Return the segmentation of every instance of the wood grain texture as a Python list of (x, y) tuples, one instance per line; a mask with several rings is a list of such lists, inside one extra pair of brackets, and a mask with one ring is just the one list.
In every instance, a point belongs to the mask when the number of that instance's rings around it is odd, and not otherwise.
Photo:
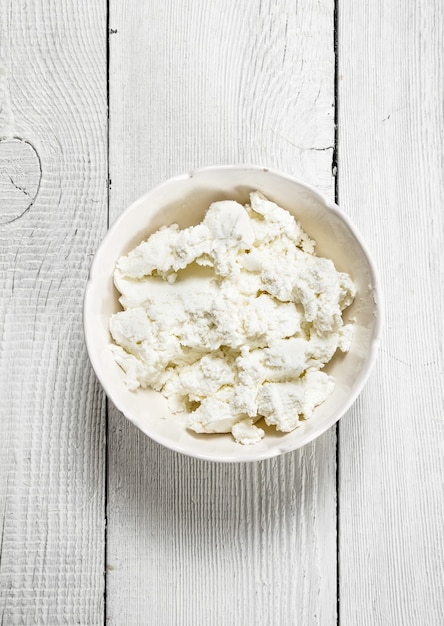
[[(58, 624), (159, 624), (163, 626), (336, 624), (336, 530), (335, 431), (303, 449), (278, 459), (242, 466), (211, 464), (179, 456), (148, 440), (110, 406), (108, 473), (107, 616), (104, 609), (105, 400), (85, 355), (80, 310), (89, 264), (107, 224), (106, 2), (0, 1), (0, 515), (0, 623), (51, 626)], [(380, 268), (386, 303), (386, 327), (378, 365), (367, 387), (339, 427), (339, 620), (342, 626), (444, 624), (444, 493), (443, 238), (443, 58), (444, 8), (440, 0), (361, 3), (339, 0), (338, 152), (340, 205), (362, 230)], [(273, 166), (299, 176), (333, 197), (334, 92), (333, 3), (283, 0), (212, 3), (199, 0), (132, 2), (110, 0), (110, 122), (111, 222), (140, 194), (167, 177), (205, 164), (250, 162)]]
[[(302, 450), (274, 460), (246, 466), (230, 466), (195, 461), (161, 448), (136, 430), (111, 407), (109, 433), (107, 580), (107, 621), (112, 625), (160, 624), (170, 626), (270, 624), (336, 624), (336, 534), (335, 430)], [(132, 200), (163, 179), (201, 165), (250, 162), (273, 166), (306, 179), (333, 196), (332, 161), (334, 137), (334, 83), (333, 4), (329, 1), (208, 2), (198, 1), (134, 3), (112, 0), (110, 7), (110, 214), (112, 222)]]
[(82, 298), (91, 258), (106, 229), (107, 205), (106, 1), (100, 0), (78, 3), (49, 1), (19, 2), (0, 0), (0, 55), (2, 62), (0, 97), (0, 136), (9, 138), (0, 142), (0, 256), (1, 278), (0, 331), (1, 386), (0, 391), (0, 622), (5, 625), (103, 624), (104, 560), (104, 398), (87, 359), (82, 330)]
[(378, 365), (367, 389), (340, 427), (340, 525), (340, 623), (346, 625), (440, 625), (444, 623), (444, 480), (444, 371), (443, 360), (444, 318), (443, 265), (444, 216), (442, 202), (444, 194), (443, 153), (444, 125), (442, 99), (444, 88), (443, 54), (444, 6), (439, 0), (418, 3), (413, 1), (358, 3), (348, 0), (340, 2), (339, 55), (339, 185), (341, 206), (351, 215), (368, 241), (380, 269), (386, 302), (385, 332)]

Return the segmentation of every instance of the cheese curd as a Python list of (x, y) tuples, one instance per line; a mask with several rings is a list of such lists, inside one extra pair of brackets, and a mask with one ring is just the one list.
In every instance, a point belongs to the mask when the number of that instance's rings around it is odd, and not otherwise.
[(163, 393), (168, 399), (172, 412), (187, 412), (187, 427), (198, 433), (231, 433), (236, 441), (243, 444), (257, 444), (265, 433), (256, 423), (261, 420), (280, 431), (289, 432), (300, 426), (334, 390), (334, 379), (320, 370), (330, 361), (337, 350), (349, 351), (353, 327), (343, 323), (342, 312), (354, 300), (355, 288), (349, 276), (336, 270), (332, 261), (315, 255), (315, 245), (291, 214), (256, 191), (250, 194), (250, 204), (244, 206), (234, 201), (213, 202), (200, 224), (182, 230), (176, 225), (163, 227), (117, 262), (113, 277), (123, 310), (110, 317), (110, 330), (114, 342), (111, 347), (115, 360), (123, 370), (128, 388), (148, 387)]

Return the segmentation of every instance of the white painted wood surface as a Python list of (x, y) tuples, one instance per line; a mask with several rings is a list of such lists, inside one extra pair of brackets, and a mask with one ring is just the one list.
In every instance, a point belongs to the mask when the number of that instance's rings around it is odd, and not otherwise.
[[(73, 2), (0, 0), (0, 259), (2, 296), (0, 310), (0, 625), (214, 625), (439, 625), (444, 623), (443, 251), (443, 81), (444, 9), (440, 0), (358, 3), (351, 0), (271, 0), (219, 3), (201, 0), (135, 2), (96, 0)], [(386, 296), (386, 328), (378, 365), (359, 401), (340, 422), (338, 448), (335, 429), (301, 451), (262, 463), (236, 467), (195, 461), (163, 449), (140, 434), (110, 405), (106, 438), (104, 397), (87, 361), (81, 329), (82, 296), (90, 260), (107, 227), (133, 199), (168, 176), (212, 163), (250, 162), (269, 165), (297, 175), (333, 198), (335, 92), (334, 8), (338, 15), (337, 149), (339, 202), (364, 234), (380, 269)], [(109, 46), (109, 155), (107, 149), (107, 42)], [(108, 168), (111, 184), (107, 202)]]
[[(111, 410), (109, 436), (107, 579), (107, 614), (110, 624), (161, 624), (165, 626), (206, 624), (240, 626), (251, 624), (333, 624), (336, 620), (336, 534), (335, 430), (302, 451), (272, 461), (244, 467), (197, 462), (158, 447)], [(277, 167), (315, 182), (333, 197), (332, 159), (334, 139), (334, 64), (333, 3), (285, 2), (181, 2), (158, 0), (142, 5), (116, 1), (111, 4), (110, 27), (114, 32), (110, 38), (110, 214), (112, 222), (131, 201), (162, 179), (205, 164), (251, 162)]]
[(340, 426), (339, 445), (340, 558), (341, 624), (444, 625), (444, 375), (443, 352), (444, 328), (444, 245), (443, 92), (444, 5), (440, 0), (417, 2), (400, 0), (359, 3), (348, 0), (341, 4), (339, 31), (339, 199), (343, 209), (352, 217), (365, 235), (379, 265), (386, 301), (386, 325), (378, 366), (364, 394)]
[(107, 162), (106, 3), (100, 0), (77, 3), (0, 1), (0, 138), (0, 256), (1, 280), (0, 333), (0, 624), (7, 625), (103, 624), (104, 575), (105, 407), (103, 394), (89, 366), (82, 334), (82, 298), (91, 259), (107, 225)]

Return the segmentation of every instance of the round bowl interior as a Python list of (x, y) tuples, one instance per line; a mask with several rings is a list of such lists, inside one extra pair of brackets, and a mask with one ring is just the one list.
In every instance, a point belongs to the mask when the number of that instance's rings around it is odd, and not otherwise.
[[(156, 441), (179, 452), (208, 460), (234, 462), (264, 459), (299, 448), (323, 433), (339, 419), (360, 393), (375, 360), (380, 332), (380, 300), (377, 275), (370, 257), (356, 229), (335, 205), (330, 203), (312, 188), (290, 177), (266, 168), (233, 166), (205, 168), (171, 179), (150, 191), (130, 206), (111, 227), (99, 248), (92, 264), (84, 301), (84, 324), (86, 344), (93, 367), (107, 395), (118, 409), (142, 431)], [(344, 319), (354, 321), (354, 333), (350, 351), (346, 354), (337, 354), (324, 370), (336, 378), (335, 392), (314, 412), (312, 417), (291, 433), (280, 433), (270, 428), (261, 442), (251, 447), (235, 443), (231, 435), (198, 435), (185, 428), (186, 415), (170, 415), (166, 400), (160, 393), (145, 389), (129, 391), (124, 384), (122, 369), (115, 363), (109, 348), (111, 337), (109, 331), (109, 317), (121, 309), (112, 277), (116, 261), (162, 225), (176, 223), (182, 228), (199, 223), (211, 202), (223, 199), (233, 199), (246, 204), (252, 190), (258, 190), (294, 215), (316, 244), (316, 254), (332, 259), (337, 269), (349, 273), (357, 289), (355, 301), (344, 313)]]

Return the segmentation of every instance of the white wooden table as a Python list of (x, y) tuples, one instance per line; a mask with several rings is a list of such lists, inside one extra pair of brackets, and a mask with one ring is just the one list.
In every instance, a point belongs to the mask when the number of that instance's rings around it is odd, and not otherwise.
[[(444, 624), (444, 403), (443, 399), (444, 237), (444, 3), (440, 0), (126, 0), (0, 0), (0, 223), (1, 293), (0, 322), (0, 625), (123, 625), (186, 626), (401, 625), (436, 626)], [(272, 166), (304, 179), (338, 202), (359, 228), (379, 265), (386, 302), (385, 331), (377, 366), (361, 397), (336, 428), (302, 450), (269, 461), (239, 466), (198, 462), (162, 448), (138, 432), (107, 402), (89, 364), (82, 334), (82, 297), (91, 259), (107, 228), (133, 199), (166, 178), (206, 164), (251, 163)]]

